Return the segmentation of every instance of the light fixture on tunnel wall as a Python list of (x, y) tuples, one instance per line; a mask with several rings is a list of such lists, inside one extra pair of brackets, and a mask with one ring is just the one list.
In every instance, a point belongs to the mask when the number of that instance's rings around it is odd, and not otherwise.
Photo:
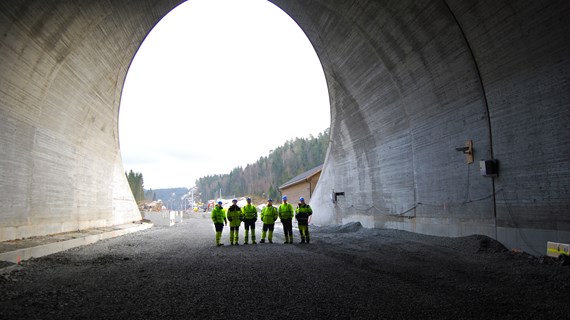
[(336, 204), (338, 199), (337, 200), (338, 196), (344, 196), (345, 193), (343, 192), (335, 192), (333, 188), (331, 195), (331, 199), (332, 203)]
[(473, 145), (472, 140), (467, 140), (464, 147), (459, 147), (454, 149), (457, 151), (463, 152), (466, 156), (467, 165), (468, 164), (470, 164), (474, 162)]

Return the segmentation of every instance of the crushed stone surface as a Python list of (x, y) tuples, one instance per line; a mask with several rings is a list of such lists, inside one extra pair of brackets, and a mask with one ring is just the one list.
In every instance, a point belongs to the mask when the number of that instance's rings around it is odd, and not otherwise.
[[(358, 223), (329, 227), (311, 227), (311, 244), (298, 244), (300, 237), (295, 230), (295, 245), (283, 245), (281, 224), (276, 224), (274, 244), (228, 246), (229, 228), (224, 228), (223, 239), (225, 246), (216, 247), (213, 226), (208, 218), (193, 217), (172, 227), (157, 227), (44, 257), (22, 262), (22, 268), (0, 277), (0, 314), (3, 319), (272, 319), (559, 319), (569, 318), (570, 267), (562, 266), (551, 259), (507, 251), (499, 242), (484, 236), (453, 238), (435, 237), (395, 230), (362, 228)], [(256, 230), (258, 242), (261, 234), (261, 223)], [(244, 234), (243, 227), (240, 231), (240, 245)]]

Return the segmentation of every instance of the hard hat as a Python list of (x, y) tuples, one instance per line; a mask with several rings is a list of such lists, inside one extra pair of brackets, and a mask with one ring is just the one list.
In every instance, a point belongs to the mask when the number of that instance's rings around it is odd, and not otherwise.
[(285, 194), (282, 198), (282, 200), (286, 201), (287, 200), (287, 196)]
[(232, 199), (232, 202), (237, 202), (237, 199), (233, 198), (235, 199)]
[(249, 202), (251, 202), (251, 198), (248, 197), (246, 200)]
[(304, 197), (300, 197), (299, 201), (305, 201)]
[(270, 198), (266, 201), (268, 202), (272, 202), (272, 199)]
[(217, 203), (217, 204), (222, 205), (223, 203), (220, 199)]

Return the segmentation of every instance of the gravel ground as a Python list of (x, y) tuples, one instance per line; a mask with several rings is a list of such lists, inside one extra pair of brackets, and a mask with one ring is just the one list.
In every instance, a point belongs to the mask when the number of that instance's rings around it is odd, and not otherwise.
[[(358, 224), (333, 227), (312, 228), (312, 244), (283, 245), (281, 225), (276, 225), (275, 244), (228, 246), (229, 228), (224, 228), (223, 239), (227, 245), (218, 248), (214, 246), (214, 231), (210, 219), (195, 217), (169, 228), (158, 227), (41, 258), (23, 262), (23, 268), (0, 277), (0, 319), (178, 319), (305, 319), (309, 318), (326, 319), (558, 319), (569, 318), (570, 268), (558, 264), (547, 258), (538, 258), (508, 251), (494, 240), (481, 236), (458, 238), (441, 238), (393, 230), (365, 229)], [(300, 239), (295, 231), (296, 243)], [(261, 227), (257, 231), (259, 241)]]

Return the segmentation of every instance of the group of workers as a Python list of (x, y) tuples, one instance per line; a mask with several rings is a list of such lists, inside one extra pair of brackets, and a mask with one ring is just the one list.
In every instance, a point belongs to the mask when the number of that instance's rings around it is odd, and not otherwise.
[[(312, 209), (305, 201), (302, 196), (299, 200), (299, 204), (294, 211), (292, 205), (288, 203), (287, 196), (282, 196), (282, 204), (278, 207), (273, 206), (272, 198), (267, 200), (267, 205), (261, 210), (261, 219), (263, 225), (260, 243), (265, 243), (266, 236), (269, 243), (273, 243), (273, 234), (275, 222), (280, 219), (283, 225), (285, 240), (284, 244), (293, 244), (293, 235), (292, 231), (293, 217), (297, 220), (302, 243), (310, 243), (310, 238), (308, 226), (309, 218), (312, 214)], [(218, 201), (211, 214), (211, 217), (215, 227), (216, 233), (216, 246), (222, 246), (221, 240), (223, 227), (228, 225), (228, 220), (230, 225), (230, 245), (238, 245), (239, 229), (242, 222), (244, 223), (245, 235), (243, 244), (249, 244), (249, 233), (251, 229), (251, 243), (256, 244), (255, 226), (258, 216), (257, 208), (251, 202), (251, 198), (247, 198), (247, 204), (241, 208), (237, 205), (237, 199), (232, 199), (232, 204), (226, 211), (222, 206), (222, 201)]]

